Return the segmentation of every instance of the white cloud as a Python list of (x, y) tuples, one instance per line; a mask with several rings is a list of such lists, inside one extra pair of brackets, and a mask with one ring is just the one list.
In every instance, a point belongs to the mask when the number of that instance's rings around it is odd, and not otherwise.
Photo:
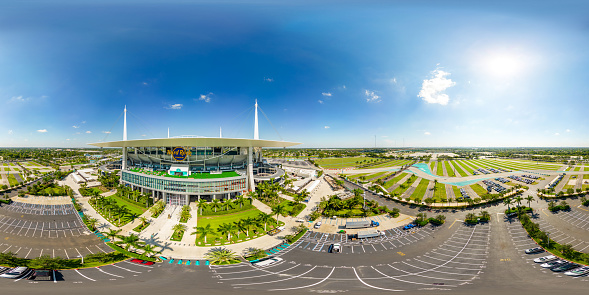
[(451, 74), (441, 70), (437, 69), (432, 72), (433, 78), (423, 81), (422, 87), (418, 95), (418, 96), (428, 103), (447, 105), (449, 101), (449, 96), (443, 92), (448, 88), (454, 86), (456, 83), (451, 80), (445, 77)]
[(146, 82), (142, 82), (143, 85), (150, 85)]
[(342, 88), (345, 89), (346, 89), (346, 85), (343, 85)]
[(324, 129), (330, 129), (330, 126), (324, 126)]
[(93, 132), (89, 131), (84, 132), (87, 134), (91, 134)]
[(213, 95), (212, 91), (207, 94), (201, 94), (199, 98), (198, 99), (198, 100), (203, 101), (207, 103), (209, 103), (211, 100), (211, 95)]
[(559, 136), (561, 134), (557, 132), (558, 133), (553, 134), (556, 136)]
[(387, 138), (389, 136), (384, 135), (380, 137), (384, 138)]
[(366, 100), (368, 102), (379, 102), (381, 101), (380, 96), (375, 93), (375, 91), (365, 90)]
[(323, 97), (324, 96), (331, 97), (332, 95), (332, 93), (328, 92), (322, 92)]
[(266, 78), (265, 76), (264, 81), (268, 82), (272, 82), (275, 80), (272, 78)]
[(10, 100), (10, 101), (19, 102), (24, 102), (28, 100), (30, 98), (25, 98), (22, 96), (13, 96)]
[(66, 141), (70, 141), (69, 137), (67, 140), (66, 138)]
[(80, 126), (73, 125), (72, 127), (76, 129), (78, 129)]
[(81, 124), (85, 124), (86, 122), (87, 121), (82, 121)]
[(10, 135), (14, 134), (13, 133), (13, 130), (9, 130), (8, 133)]
[(179, 110), (183, 107), (183, 104), (170, 104), (169, 106), (165, 107), (166, 109)]
[(568, 133), (572, 131), (570, 129), (566, 129), (567, 134)]
[(143, 134), (140, 136), (144, 137), (147, 135)]
[(320, 100), (317, 101), (321, 104), (324, 104), (324, 101)]
[(108, 134), (112, 133), (109, 131), (102, 131), (102, 133)]
[(397, 81), (395, 77), (393, 77), (390, 81), (391, 83), (396, 84), (397, 84)]
[(37, 130), (37, 132), (42, 133), (44, 133), (49, 132), (45, 129), (39, 129), (41, 130)]
[(429, 135), (427, 136), (431, 135), (431, 133), (427, 131), (426, 132), (425, 130), (424, 135)]

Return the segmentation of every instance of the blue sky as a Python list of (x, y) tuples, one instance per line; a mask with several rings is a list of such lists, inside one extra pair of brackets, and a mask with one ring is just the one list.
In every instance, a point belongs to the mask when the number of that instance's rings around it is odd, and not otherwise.
[(195, 1), (167, 2), (126, 1), (41, 2), (2, 1), (0, 7), (0, 146), (44, 146), (87, 147), (86, 143), (122, 139), (122, 109), (128, 105), (129, 139), (166, 137), (169, 126), (171, 135), (218, 136), (220, 126), (225, 137), (251, 138), (253, 134), (253, 114), (249, 110), (256, 99), (272, 124), (260, 113), (260, 138), (303, 142), (302, 147), (355, 147), (374, 146), (374, 138), (380, 147), (421, 146), (589, 146), (587, 107), (589, 88), (589, 15), (589, 5), (579, 1), (499, 1), (465, 4), (458, 1), (261, 1), (245, 4), (234, 1)]

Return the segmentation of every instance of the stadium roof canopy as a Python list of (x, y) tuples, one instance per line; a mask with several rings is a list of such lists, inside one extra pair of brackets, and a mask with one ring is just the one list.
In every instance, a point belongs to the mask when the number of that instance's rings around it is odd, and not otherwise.
[(281, 141), (231, 138), (215, 138), (197, 137), (195, 138), (168, 138), (132, 140), (91, 143), (88, 144), (99, 147), (176, 147), (180, 146), (203, 147), (288, 147), (301, 144), (301, 143)]

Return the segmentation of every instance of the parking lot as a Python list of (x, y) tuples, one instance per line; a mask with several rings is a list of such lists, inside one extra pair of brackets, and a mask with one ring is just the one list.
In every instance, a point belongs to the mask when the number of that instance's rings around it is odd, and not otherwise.
[(77, 211), (74, 210), (73, 204), (54, 205), (50, 205), (36, 204), (16, 202), (12, 202), (11, 204), (2, 206), (4, 209), (20, 213), (28, 214), (41, 215), (62, 215), (73, 214)]
[(586, 212), (581, 211), (573, 208), (569, 211), (567, 211), (559, 212), (557, 216), (559, 217), (566, 222), (574, 226), (584, 230), (589, 231), (589, 214)]
[[(215, 266), (210, 268), (219, 281), (229, 283), (235, 288), (254, 289), (262, 289), (270, 291), (313, 290), (317, 289), (344, 290), (359, 292), (368, 289), (387, 291), (420, 290), (427, 288), (442, 288), (453, 290), (476, 279), (485, 267), (488, 251), (490, 231), (489, 225), (467, 226), (457, 225), (445, 242), (416, 255), (410, 254), (415, 247), (411, 244), (423, 239), (428, 236), (425, 229), (406, 234), (400, 239), (407, 238), (407, 245), (387, 243), (397, 241), (392, 237), (398, 234), (394, 229), (387, 232), (387, 238), (357, 245), (348, 243), (344, 245), (344, 253), (352, 254), (352, 248), (356, 253), (374, 253), (368, 256), (337, 256), (338, 254), (322, 254), (323, 250), (309, 253), (310, 246), (304, 246), (305, 241), (297, 242), (291, 250), (279, 256), (283, 260), (265, 267), (258, 267), (247, 264), (228, 266)], [(377, 257), (378, 263), (370, 264), (363, 257)], [(326, 237), (321, 233), (310, 233), (306, 236), (306, 240), (314, 236)], [(386, 250), (390, 250), (395, 245), (397, 252), (375, 253)], [(326, 239), (338, 239), (337, 235), (329, 235)], [(418, 233), (424, 235), (419, 237)], [(344, 266), (342, 260), (346, 261)], [(364, 251), (360, 250), (364, 246)]]

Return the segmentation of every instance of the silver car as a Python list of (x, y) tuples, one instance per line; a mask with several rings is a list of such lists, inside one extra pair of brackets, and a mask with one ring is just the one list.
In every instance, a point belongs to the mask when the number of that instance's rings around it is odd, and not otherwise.
[(581, 276), (589, 273), (589, 266), (584, 266), (565, 272), (565, 275), (572, 276)]
[(550, 255), (546, 256), (534, 259), (534, 262), (537, 263), (544, 263), (552, 261), (557, 259), (557, 257), (553, 255)]
[(1, 279), (2, 278), (16, 279), (24, 275), (28, 272), (29, 268), (25, 267), (15, 267), (4, 273), (0, 275)]

